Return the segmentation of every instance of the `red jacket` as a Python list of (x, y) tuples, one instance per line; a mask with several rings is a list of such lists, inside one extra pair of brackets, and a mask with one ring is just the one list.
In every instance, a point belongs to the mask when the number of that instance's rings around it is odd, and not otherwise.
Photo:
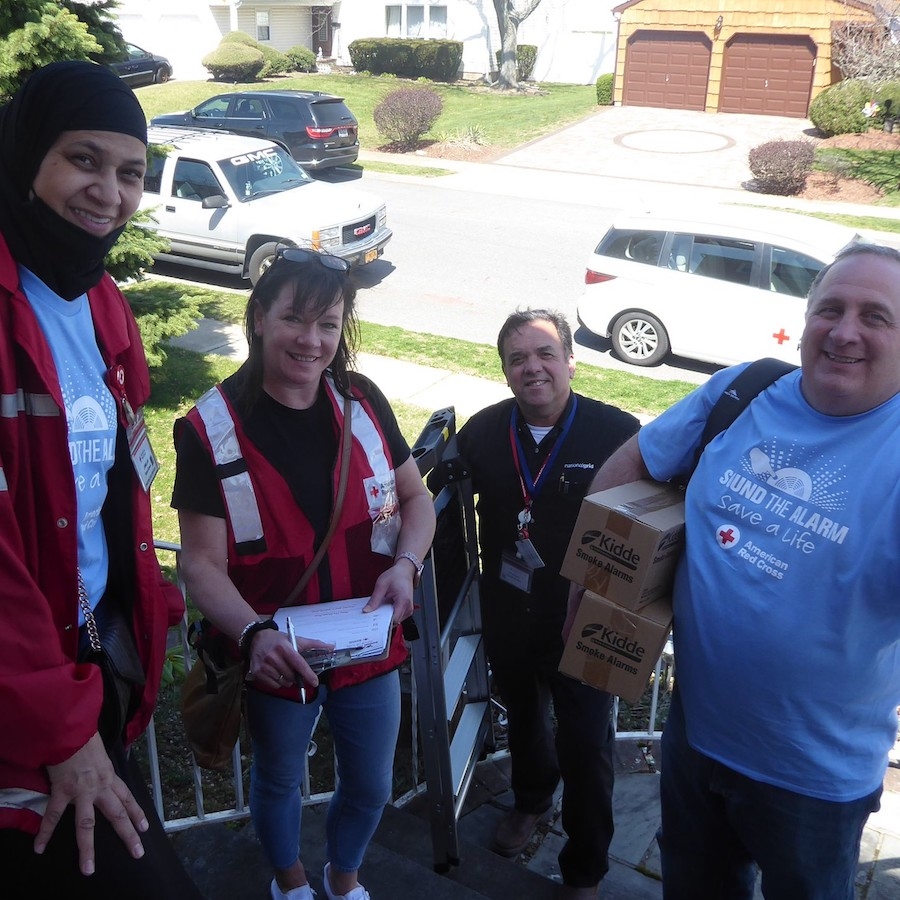
[[(219, 467), (227, 522), (229, 575), (244, 599), (263, 616), (274, 613), (293, 589), (314, 555), (314, 531), (279, 472), (244, 434), (238, 414), (218, 387), (211, 390), (186, 417)], [(347, 489), (339, 524), (320, 567), (329, 566), (333, 600), (370, 595), (378, 576), (393, 564), (393, 557), (371, 551), (372, 511), (381, 501), (368, 499), (380, 493), (376, 485), (395, 480), (389, 450), (374, 413), (365, 399), (353, 401), (353, 439)], [(361, 682), (397, 667), (408, 655), (399, 625), (394, 631), (390, 653), (385, 660), (337, 668), (327, 674), (331, 689)], [(298, 605), (320, 602), (318, 573), (293, 604)], [(215, 458), (208, 427), (216, 429), (216, 446), (230, 448), (231, 459)], [(336, 432), (343, 412), (330, 392)], [(273, 692), (297, 700), (296, 688)], [(334, 465), (335, 493), (340, 466)]]
[[(101, 674), (95, 666), (76, 663), (78, 630), (76, 499), (61, 392), (51, 352), (27, 299), (20, 290), (16, 265), (0, 237), (0, 828), (15, 827), (35, 834), (46, 803), (49, 784), (44, 767), (64, 761), (84, 745), (96, 731), (102, 696)], [(130, 556), (125, 566), (133, 571), (134, 594), (133, 631), (147, 678), (141, 704), (126, 730), (126, 742), (131, 743), (146, 727), (156, 702), (168, 626), (178, 622), (184, 607), (178, 588), (163, 579), (153, 547), (149, 498), (135, 475), (124, 439), (120, 408), (119, 438), (104, 518), (112, 556), (114, 546)], [(107, 365), (123, 367), (125, 392), (133, 409), (141, 408), (149, 396), (149, 378), (138, 329), (124, 297), (107, 275), (88, 295), (101, 354)], [(108, 521), (108, 510), (121, 511)]]

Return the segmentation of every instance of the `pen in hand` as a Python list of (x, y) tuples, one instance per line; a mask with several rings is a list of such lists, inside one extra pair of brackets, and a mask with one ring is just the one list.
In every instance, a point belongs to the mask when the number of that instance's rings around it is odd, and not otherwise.
[[(289, 639), (294, 650), (299, 652), (298, 650), (295, 631), (292, 621), (290, 617), (286, 617), (286, 622), (288, 631)], [(301, 678), (298, 678), (300, 689), (301, 702), (306, 705), (306, 693), (305, 684)]]

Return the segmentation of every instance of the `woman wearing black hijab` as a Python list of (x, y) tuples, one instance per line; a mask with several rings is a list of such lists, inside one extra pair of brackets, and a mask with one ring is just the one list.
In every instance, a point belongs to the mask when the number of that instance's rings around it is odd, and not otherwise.
[(87, 62), (54, 63), (34, 73), (0, 113), (0, 724), (0, 891), (4, 898), (83, 897), (200, 898), (170, 847), (127, 748), (148, 723), (156, 700), (168, 629), (182, 614), (181, 594), (162, 578), (153, 548), (148, 490), (155, 470), (140, 411), (149, 394), (149, 378), (137, 326), (124, 298), (102, 266), (104, 258), (140, 202), (146, 159), (146, 123), (134, 93), (108, 70)]

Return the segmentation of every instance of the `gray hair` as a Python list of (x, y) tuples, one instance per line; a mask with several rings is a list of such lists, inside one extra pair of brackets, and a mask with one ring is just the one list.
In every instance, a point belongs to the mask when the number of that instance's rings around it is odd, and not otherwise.
[(836, 256), (834, 261), (824, 267), (817, 275), (811, 283), (807, 296), (808, 303), (812, 299), (815, 292), (826, 275), (836, 264), (846, 259), (862, 255), (869, 255), (892, 261), (900, 265), (900, 250), (890, 246), (860, 241), (851, 244), (843, 248)]
[(503, 345), (510, 332), (532, 322), (545, 321), (553, 325), (563, 346), (564, 353), (566, 357), (573, 355), (573, 341), (571, 329), (564, 315), (559, 311), (547, 309), (529, 309), (520, 309), (509, 315), (500, 330), (497, 341), (497, 347), (501, 362), (505, 366)]

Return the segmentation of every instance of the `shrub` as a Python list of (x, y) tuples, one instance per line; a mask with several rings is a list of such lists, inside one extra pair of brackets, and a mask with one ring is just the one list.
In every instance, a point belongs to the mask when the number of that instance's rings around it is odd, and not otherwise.
[(253, 47), (234, 42), (222, 43), (213, 51), (205, 56), (201, 61), (203, 66), (208, 69), (216, 81), (245, 82), (256, 80), (265, 65), (265, 60), (262, 53)]
[(442, 108), (442, 99), (438, 93), (428, 88), (401, 88), (387, 94), (374, 110), (374, 121), (379, 132), (388, 140), (403, 150), (411, 149), (432, 126), (441, 114)]
[(869, 83), (858, 80), (845, 80), (822, 91), (812, 102), (809, 109), (809, 118), (817, 128), (827, 136), (864, 131), (870, 122), (863, 114), (863, 106), (873, 98), (874, 89)]
[(436, 81), (454, 81), (458, 73), (462, 59), (463, 44), (459, 41), (386, 38), (365, 38), (351, 42), (348, 49), (353, 67), (358, 72), (367, 72), (378, 75), (385, 74), (411, 78), (426, 77)]
[(598, 105), (611, 105), (613, 101), (613, 93), (614, 77), (613, 73), (606, 73), (599, 76), (596, 81), (596, 93)]
[[(538, 48), (534, 45), (520, 44), (517, 47), (516, 59), (517, 73), (517, 81), (523, 81), (528, 80), (532, 75), (536, 60)], [(501, 50), (495, 52), (498, 69), (500, 65)]]
[(316, 55), (310, 49), (299, 46), (295, 46), (288, 49), (284, 54), (288, 61), (289, 71), (304, 72), (315, 72), (317, 67)]
[(273, 48), (259, 42), (247, 33), (239, 31), (233, 31), (224, 35), (220, 42), (220, 46), (232, 44), (249, 47), (255, 49), (261, 53), (264, 60), (264, 64), (257, 77), (263, 78), (290, 71), (290, 62), (284, 54)]
[(772, 194), (787, 195), (799, 193), (803, 188), (814, 163), (815, 155), (814, 145), (808, 141), (797, 141), (778, 140), (768, 142), (751, 149), (749, 156), (749, 166), (761, 191)]

